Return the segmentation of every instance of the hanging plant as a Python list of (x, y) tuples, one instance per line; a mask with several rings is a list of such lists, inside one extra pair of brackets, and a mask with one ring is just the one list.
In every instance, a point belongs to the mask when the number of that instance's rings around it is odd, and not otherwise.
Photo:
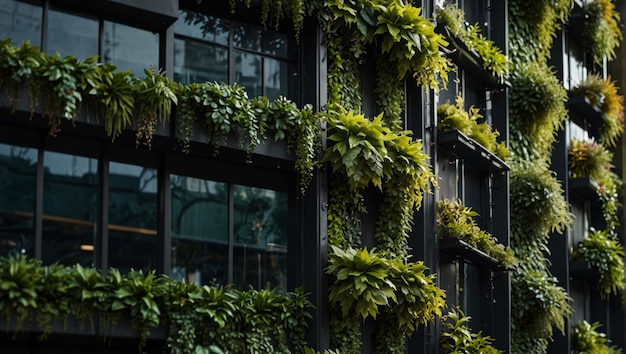
[(509, 153), (505, 142), (498, 142), (499, 131), (495, 130), (486, 122), (478, 123), (482, 118), (479, 109), (472, 106), (466, 111), (463, 107), (463, 99), (461, 95), (457, 95), (455, 104), (445, 103), (437, 106), (438, 131), (443, 132), (455, 129), (468, 136), (501, 158), (505, 161), (509, 158)]
[(19, 102), (17, 94), (18, 85), (27, 82), (30, 100), (31, 118), (34, 113), (34, 108), (38, 104), (39, 86), (40, 82), (37, 80), (30, 80), (43, 64), (46, 59), (45, 53), (41, 53), (38, 46), (31, 46), (29, 41), (24, 41), (17, 47), (12, 44), (10, 39), (0, 41), (0, 84), (3, 88), (3, 93), (8, 97), (14, 113)]
[[(299, 35), (304, 21), (305, 9), (305, 0), (261, 0), (261, 13), (260, 11), (262, 25), (266, 27), (269, 26), (278, 29), (280, 22), (283, 18), (291, 18), (292, 20), (296, 38), (299, 39)], [(236, 8), (237, 0), (229, 0), (231, 8), (231, 13), (234, 13)], [(250, 0), (239, 0), (239, 2), (243, 2), (245, 6), (250, 7)]]
[(532, 160), (542, 156), (546, 156), (551, 149), (558, 129), (562, 128), (564, 123), (568, 118), (568, 113), (565, 107), (567, 93), (558, 78), (554, 74), (553, 69), (544, 64), (529, 63), (518, 66), (511, 76), (511, 86), (510, 101), (511, 113), (510, 122), (511, 128), (510, 147), (513, 154), (525, 159)]
[(606, 334), (596, 331), (601, 326), (599, 322), (595, 322), (591, 324), (585, 320), (578, 323), (572, 330), (571, 335), (571, 346), (574, 354), (586, 354), (590, 353), (607, 354), (617, 354), (622, 353), (622, 350), (614, 346), (610, 346), (610, 340), (607, 339)]
[(584, 141), (576, 139), (572, 139), (568, 153), (569, 157), (569, 169), (573, 177), (589, 177), (597, 181), (602, 179), (605, 174), (610, 171), (612, 167), (611, 163), (613, 159), (613, 154), (604, 147), (593, 140), (588, 140)]
[(488, 336), (483, 336), (481, 332), (476, 333), (471, 331), (468, 324), (471, 318), (463, 313), (460, 308), (456, 307), (444, 316), (443, 329), (440, 336), (439, 342), (441, 353), (446, 354), (453, 354), (451, 353), (464, 354), (478, 353), (485, 354), (499, 354), (503, 352), (492, 346), (493, 339)]
[(615, 49), (618, 48), (623, 37), (620, 26), (620, 14), (615, 10), (615, 5), (612, 0), (591, 0), (584, 3), (583, 8), (585, 19), (582, 31), (585, 44), (589, 49), (596, 63), (601, 64), (604, 57), (606, 56), (608, 60), (614, 60), (617, 56)]
[(618, 94), (618, 88), (615, 83), (611, 78), (603, 79), (600, 75), (590, 74), (574, 88), (572, 90), (572, 94), (579, 96), (586, 97), (594, 108), (602, 113), (603, 124), (600, 130), (600, 140), (602, 144), (616, 148), (619, 137), (624, 133), (624, 97)]
[(452, 35), (460, 39), (467, 47), (471, 51), (475, 51), (482, 60), (484, 68), (489, 70), (498, 77), (500, 82), (504, 82), (508, 75), (509, 67), (508, 59), (501, 49), (496, 46), (494, 42), (489, 40), (482, 35), (478, 22), (470, 25), (466, 23), (464, 11), (455, 4), (449, 4), (442, 8), (438, 6), (436, 10), (436, 19), (439, 24), (448, 26)]
[(145, 76), (133, 83), (136, 93), (135, 100), (138, 107), (138, 114), (136, 120), (137, 129), (136, 138), (136, 144), (139, 145), (142, 140), (144, 145), (151, 149), (152, 138), (155, 132), (157, 124), (160, 122), (164, 123), (169, 120), (173, 103), (178, 104), (176, 92), (180, 89), (180, 85), (167, 78), (161, 70), (157, 71), (152, 65), (149, 69), (144, 69)]
[(103, 64), (94, 76), (89, 82), (91, 87), (88, 92), (91, 100), (99, 111), (104, 112), (104, 125), (106, 133), (114, 140), (121, 134), (124, 129), (132, 126), (135, 104), (134, 87), (132, 83), (133, 78), (130, 71), (120, 72), (116, 72), (116, 67), (110, 64)]
[(517, 263), (513, 250), (498, 242), (496, 238), (478, 227), (473, 218), (479, 215), (470, 208), (465, 206), (459, 201), (452, 201), (445, 199), (437, 202), (437, 233), (439, 237), (443, 238), (447, 237), (460, 239), (481, 250), (501, 262), (503, 266), (510, 269), (514, 267)]
[(586, 236), (575, 251), (573, 257), (578, 260), (587, 260), (593, 268), (597, 270), (600, 276), (598, 286), (601, 292), (601, 296), (605, 298), (612, 294), (617, 294), (623, 291), (626, 287), (624, 280), (625, 273), (624, 256), (624, 249), (620, 242), (614, 237), (608, 234), (606, 230), (602, 231), (597, 231), (592, 229)]

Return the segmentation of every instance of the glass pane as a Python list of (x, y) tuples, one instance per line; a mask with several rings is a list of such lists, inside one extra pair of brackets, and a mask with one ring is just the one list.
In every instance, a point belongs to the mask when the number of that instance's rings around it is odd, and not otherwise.
[(259, 28), (255, 26), (243, 24), (233, 25), (233, 45), (238, 48), (259, 52), (263, 51), (262, 50), (261, 43), (262, 33), (263, 31)]
[(260, 96), (263, 94), (262, 89), (261, 63), (262, 61), (260, 56), (236, 51), (234, 54), (235, 67), (234, 68), (235, 82), (245, 87), (249, 97), (252, 98)]
[(234, 277), (233, 282), (240, 287), (244, 288), (250, 285), (256, 288), (286, 288), (287, 222), (288, 218), (287, 201), (287, 194), (271, 190), (242, 186), (234, 186), (233, 196), (234, 208), (233, 222), (234, 230)]
[(174, 43), (174, 79), (179, 82), (186, 84), (197, 82), (215, 81), (228, 82), (228, 51), (222, 48), (199, 44), (194, 42), (177, 39)]
[(172, 217), (172, 278), (204, 285), (213, 282), (225, 285), (228, 281), (228, 205), (227, 184), (190, 177), (171, 175)]
[(272, 59), (264, 58), (264, 74), (265, 94), (271, 101), (277, 98), (281, 95), (289, 98), (288, 82), (289, 78), (289, 66), (287, 63)]
[(220, 44), (227, 45), (228, 43), (229, 31), (229, 21), (206, 15), (186, 10), (180, 10), (179, 18), (175, 23), (174, 27), (175, 33)]
[(57, 261), (62, 264), (71, 265), (78, 263), (85, 265), (93, 264), (95, 228), (98, 200), (98, 173), (97, 160), (84, 157), (45, 151), (44, 156), (43, 228), (42, 239), (42, 260), (46, 263), (53, 263)]
[(263, 41), (263, 51), (264, 53), (276, 56), (287, 57), (288, 55), (288, 38), (286, 34), (275, 32), (267, 31), (263, 31), (262, 39)]
[(80, 59), (84, 59), (98, 54), (98, 21), (93, 19), (73, 15), (61, 12), (50, 10), (48, 17), (48, 26), (47, 53), (51, 55), (58, 51), (63, 58), (68, 55), (72, 55)]
[(109, 266), (119, 269), (123, 272), (127, 272), (130, 268), (148, 270), (157, 268), (156, 259), (157, 239), (156, 235), (157, 219), (157, 170), (121, 163), (111, 162), (109, 166), (109, 206), (108, 211), (109, 223), (108, 227), (109, 237)]
[(37, 150), (28, 148), (0, 144), (0, 256), (16, 253), (22, 253), (33, 257), (34, 235), (34, 220), (37, 162)]
[(14, 45), (20, 45), (22, 41), (29, 40), (32, 45), (41, 46), (42, 18), (42, 8), (19, 1), (0, 1), (0, 38), (4, 39), (11, 38)]
[(103, 59), (105, 63), (112, 63), (121, 71), (132, 69), (134, 74), (139, 77), (144, 77), (143, 69), (150, 66), (159, 67), (159, 35), (148, 31), (112, 22), (104, 21), (104, 48)]

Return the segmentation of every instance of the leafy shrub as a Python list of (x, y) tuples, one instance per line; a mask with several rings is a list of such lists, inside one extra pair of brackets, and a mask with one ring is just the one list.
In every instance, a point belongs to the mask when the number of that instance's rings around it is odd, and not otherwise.
[(615, 83), (610, 78), (604, 79), (598, 75), (593, 74), (588, 76), (575, 87), (571, 90), (574, 95), (586, 97), (595, 108), (602, 112), (603, 125), (600, 132), (601, 135), (600, 140), (603, 144), (615, 147), (618, 139), (624, 131), (624, 97), (618, 94), (618, 88)]
[(499, 354), (504, 352), (499, 350), (492, 346), (493, 339), (488, 336), (483, 336), (481, 332), (475, 333), (471, 331), (467, 324), (472, 317), (466, 316), (458, 307), (446, 314), (442, 332), (440, 336), (440, 346), (442, 354), (472, 354), (476, 353), (487, 354)]
[(589, 177), (597, 181), (602, 179), (605, 173), (609, 172), (612, 166), (611, 163), (614, 155), (604, 147), (593, 140), (582, 141), (582, 140), (572, 139), (568, 153), (569, 157), (569, 167), (573, 177)]
[(599, 272), (600, 277), (598, 282), (598, 286), (601, 291), (601, 294), (604, 298), (612, 293), (616, 294), (622, 291), (626, 288), (626, 284), (624, 281), (625, 272), (624, 257), (624, 248), (618, 240), (610, 236), (606, 230), (602, 231), (591, 230), (579, 245), (574, 254), (574, 259), (583, 259), (589, 262), (591, 266)]
[(480, 110), (472, 106), (467, 111), (463, 107), (463, 100), (460, 95), (456, 98), (454, 106), (448, 102), (437, 106), (438, 130), (445, 131), (456, 129), (473, 139), (501, 158), (506, 161), (509, 157), (509, 152), (506, 146), (505, 142), (497, 142), (497, 138), (499, 134), (498, 130), (493, 130), (491, 126), (486, 122), (479, 123), (482, 117), (479, 112)]
[(622, 350), (614, 346), (609, 346), (609, 341), (604, 333), (601, 333), (596, 330), (600, 327), (600, 323), (596, 322), (591, 324), (584, 320), (578, 323), (577, 326), (572, 329), (571, 336), (572, 349), (575, 354), (615, 354), (622, 353)]
[(619, 46), (623, 37), (620, 26), (620, 13), (616, 11), (615, 6), (612, 0), (592, 0), (585, 2), (583, 8), (585, 15), (585, 20), (583, 28), (583, 33), (585, 44), (589, 47), (595, 62), (600, 64), (605, 56), (610, 60), (615, 59), (616, 55), (615, 49)]
[(470, 208), (465, 206), (459, 201), (453, 202), (447, 199), (438, 202), (437, 207), (437, 228), (439, 237), (447, 237), (458, 238), (481, 250), (500, 261), (506, 268), (513, 268), (517, 263), (513, 250), (499, 243), (496, 238), (478, 227), (475, 223), (473, 217), (479, 215)]

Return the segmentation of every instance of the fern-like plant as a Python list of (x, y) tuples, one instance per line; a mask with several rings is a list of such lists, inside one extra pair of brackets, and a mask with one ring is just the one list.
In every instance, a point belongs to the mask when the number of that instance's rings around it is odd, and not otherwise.
[(624, 248), (618, 240), (612, 237), (605, 230), (601, 231), (591, 230), (580, 244), (574, 255), (574, 259), (583, 259), (589, 262), (592, 267), (598, 271), (600, 276), (598, 284), (602, 296), (606, 297), (612, 293), (616, 294), (625, 290), (626, 284), (624, 281), (625, 272), (624, 257)]
[(600, 64), (605, 56), (610, 60), (615, 59), (617, 55), (614, 49), (618, 48), (623, 37), (620, 26), (620, 14), (615, 10), (615, 5), (612, 0), (594, 0), (585, 2), (583, 9), (585, 14), (586, 20), (583, 27), (583, 35), (585, 43), (590, 50), (595, 62)]
[(614, 346), (610, 346), (610, 340), (606, 339), (606, 334), (596, 331), (601, 326), (599, 322), (595, 322), (591, 324), (585, 320), (578, 322), (577, 326), (572, 329), (571, 336), (571, 346), (574, 354), (617, 354), (622, 353), (622, 350)]
[(601, 76), (593, 74), (588, 76), (575, 87), (571, 90), (574, 95), (586, 97), (595, 108), (602, 112), (603, 124), (600, 133), (600, 140), (603, 144), (615, 147), (619, 138), (624, 131), (624, 97), (618, 94), (618, 88), (615, 83), (611, 78), (603, 79)]
[(604, 147), (593, 140), (584, 140), (572, 139), (568, 153), (569, 157), (569, 166), (572, 177), (589, 177), (597, 181), (601, 180), (603, 177), (612, 167), (611, 162), (613, 158), (613, 154)]
[(485, 354), (499, 354), (503, 352), (492, 346), (493, 339), (489, 336), (483, 336), (481, 332), (472, 332), (468, 325), (471, 318), (463, 313), (460, 308), (455, 308), (446, 315), (439, 341), (442, 354), (472, 354), (476, 353)]

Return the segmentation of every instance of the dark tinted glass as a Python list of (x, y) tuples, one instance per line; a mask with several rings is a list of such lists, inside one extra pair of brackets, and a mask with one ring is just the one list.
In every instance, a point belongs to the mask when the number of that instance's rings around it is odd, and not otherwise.
[(117, 23), (104, 21), (104, 44), (103, 61), (114, 65), (121, 71), (132, 69), (134, 74), (139, 77), (143, 77), (144, 73), (143, 69), (152, 66), (159, 68), (159, 35), (155, 33), (137, 28), (124, 25)]
[(45, 263), (57, 262), (68, 265), (79, 263), (85, 265), (91, 265), (94, 261), (93, 257), (96, 217), (98, 201), (97, 180), (98, 182), (97, 160), (83, 157), (52, 152), (44, 152), (44, 161), (43, 225), (42, 242), (42, 258)]
[(288, 55), (288, 39), (286, 34), (275, 32), (263, 31), (262, 38), (262, 48), (264, 53), (269, 54), (274, 56), (287, 57)]
[(186, 84), (194, 82), (200, 82), (213, 81), (228, 82), (228, 53), (227, 49), (222, 48), (209, 45), (205, 45), (180, 39), (174, 41), (174, 50), (175, 54), (174, 61), (174, 79), (179, 82)]
[(157, 269), (156, 256), (157, 196), (157, 170), (133, 165), (111, 162), (109, 166), (109, 206), (108, 211), (109, 223), (108, 227), (109, 237), (109, 266), (117, 268), (124, 272), (131, 268), (144, 270)]
[(240, 287), (244, 288), (250, 285), (256, 288), (286, 288), (287, 219), (288, 221), (287, 197), (285, 193), (265, 189), (243, 186), (234, 186), (233, 196), (234, 208), (233, 220), (234, 224), (234, 277), (233, 282)]
[(98, 54), (98, 21), (94, 19), (69, 14), (52, 10), (48, 12), (48, 26), (47, 53), (51, 55), (58, 51), (62, 57), (70, 55), (74, 56), (80, 59), (84, 59)]
[(34, 220), (37, 160), (37, 150), (28, 148), (0, 144), (0, 256), (5, 256), (9, 254), (26, 254), (33, 257), (34, 241)]
[(261, 40), (263, 31), (259, 28), (255, 26), (244, 24), (233, 25), (233, 45), (237, 48), (239, 48), (257, 52), (262, 52), (262, 42)]
[(207, 284), (213, 282), (225, 285), (228, 281), (228, 205), (227, 184), (190, 177), (171, 175), (172, 215), (172, 275), (174, 279), (201, 284)]
[(234, 82), (243, 86), (244, 86), (247, 93), (250, 98), (261, 96), (263, 94), (262, 81), (262, 59), (260, 56), (244, 52), (235, 51), (234, 56)]
[(174, 26), (175, 33), (224, 45), (228, 45), (229, 35), (229, 22), (226, 20), (186, 10), (180, 10), (180, 15)]
[(22, 41), (29, 40), (32, 45), (41, 46), (41, 41), (42, 7), (31, 5), (20, 1), (4, 0), (0, 2), (0, 38), (3, 39), (11, 38), (14, 45), (20, 45)]
[(288, 91), (289, 71), (289, 67), (288, 63), (272, 59), (264, 58), (264, 71), (265, 95), (271, 100), (278, 98), (280, 95), (287, 96)]

